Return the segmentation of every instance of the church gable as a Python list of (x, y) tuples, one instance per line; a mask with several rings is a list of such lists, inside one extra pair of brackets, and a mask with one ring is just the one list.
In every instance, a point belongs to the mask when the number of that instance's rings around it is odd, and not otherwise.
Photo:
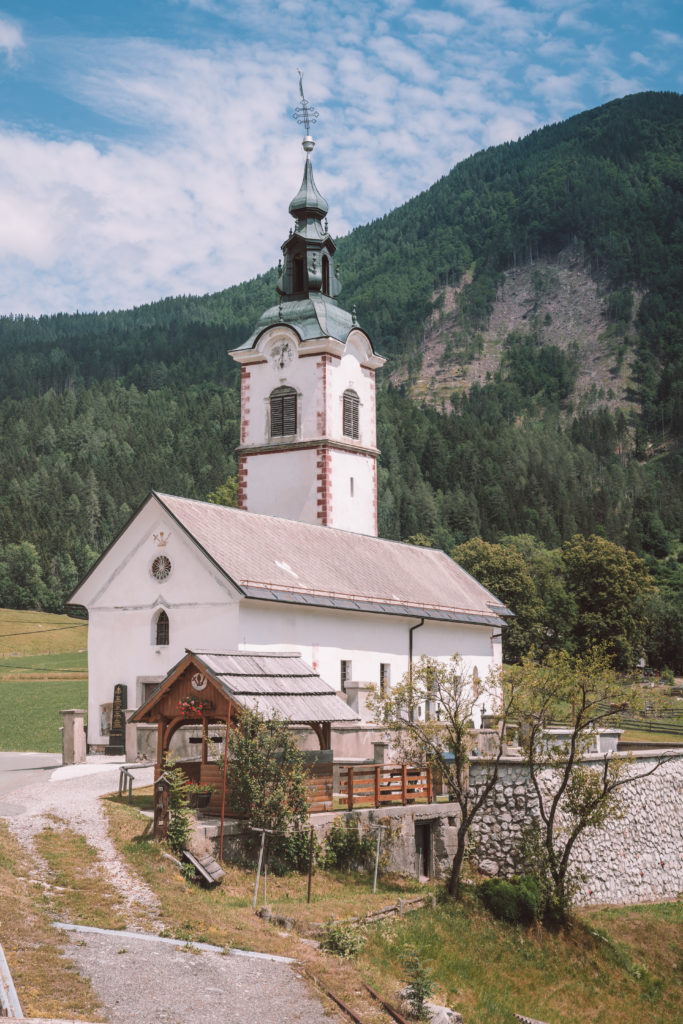
[(97, 562), (69, 599), (69, 605), (83, 605), (89, 609), (102, 608), (166, 608), (178, 603), (231, 603), (239, 599), (240, 590), (232, 584), (226, 573), (218, 568), (187, 532), (161, 504), (155, 496), (151, 495)]

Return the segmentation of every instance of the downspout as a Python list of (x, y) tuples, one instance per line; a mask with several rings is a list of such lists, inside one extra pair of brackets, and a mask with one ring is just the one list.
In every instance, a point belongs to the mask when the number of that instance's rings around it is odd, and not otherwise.
[[(424, 625), (425, 619), (423, 616), (418, 623), (409, 628), (409, 683), (412, 691), (413, 673), (413, 632), (418, 628)], [(409, 713), (409, 720), (413, 722), (413, 712), (412, 709)]]

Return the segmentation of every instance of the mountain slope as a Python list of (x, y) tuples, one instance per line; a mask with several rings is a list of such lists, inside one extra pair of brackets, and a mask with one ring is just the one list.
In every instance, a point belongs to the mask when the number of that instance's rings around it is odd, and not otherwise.
[[(492, 541), (507, 533), (528, 532), (553, 546), (577, 531), (594, 531), (660, 558), (677, 552), (683, 497), (680, 447), (683, 419), (683, 97), (673, 94), (644, 94), (617, 101), (471, 157), (417, 198), (339, 241), (346, 307), (357, 305), (360, 321), (389, 360), (379, 407), (381, 532), (400, 539), (421, 532), (446, 549), (478, 532)], [(0, 319), (0, 546), (0, 603), (38, 602), (40, 573), (55, 604), (151, 487), (202, 498), (233, 473), (239, 411), (236, 366), (227, 353), (250, 332), (260, 312), (274, 300), (275, 272), (211, 296), (171, 298), (131, 310), (102, 314)], [(417, 382), (416, 394), (436, 397), (433, 408), (420, 408), (403, 393)], [(14, 550), (22, 541), (36, 545), (36, 553)]]

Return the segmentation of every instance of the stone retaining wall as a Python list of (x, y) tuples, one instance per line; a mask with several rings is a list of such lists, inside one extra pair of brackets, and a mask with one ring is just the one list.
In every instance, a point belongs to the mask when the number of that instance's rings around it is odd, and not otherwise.
[[(623, 816), (585, 834), (574, 847), (571, 864), (587, 879), (576, 900), (581, 904), (602, 903), (628, 904), (663, 898), (674, 898), (683, 891), (683, 750), (673, 760), (661, 765), (654, 774), (624, 787), (622, 800)], [(524, 761), (504, 759), (500, 767), (500, 776), (495, 791), (473, 829), (474, 860), (483, 872), (490, 875), (510, 876), (521, 869), (519, 848), (523, 826), (537, 816), (536, 800)], [(657, 762), (657, 755), (647, 752), (636, 756), (630, 772), (637, 775), (650, 768)], [(470, 778), (473, 788), (482, 783), (486, 765), (472, 765)]]

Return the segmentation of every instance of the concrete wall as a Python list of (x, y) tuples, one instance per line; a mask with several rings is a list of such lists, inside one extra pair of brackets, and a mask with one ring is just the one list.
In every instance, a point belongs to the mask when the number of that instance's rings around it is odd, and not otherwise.
[[(609, 903), (628, 904), (663, 898), (674, 898), (683, 891), (683, 751), (650, 776), (623, 787), (622, 816), (599, 829), (591, 829), (577, 842), (571, 861), (572, 867), (587, 878), (576, 899), (583, 904)], [(523, 826), (537, 814), (537, 804), (524, 762), (511, 760), (502, 762), (499, 782), (485, 811), (473, 829), (475, 861), (484, 873), (508, 877), (522, 869), (519, 847)], [(628, 771), (639, 775), (655, 765), (657, 756), (647, 752), (637, 757)], [(471, 783), (476, 788), (486, 769), (482, 766), (472, 766)]]

